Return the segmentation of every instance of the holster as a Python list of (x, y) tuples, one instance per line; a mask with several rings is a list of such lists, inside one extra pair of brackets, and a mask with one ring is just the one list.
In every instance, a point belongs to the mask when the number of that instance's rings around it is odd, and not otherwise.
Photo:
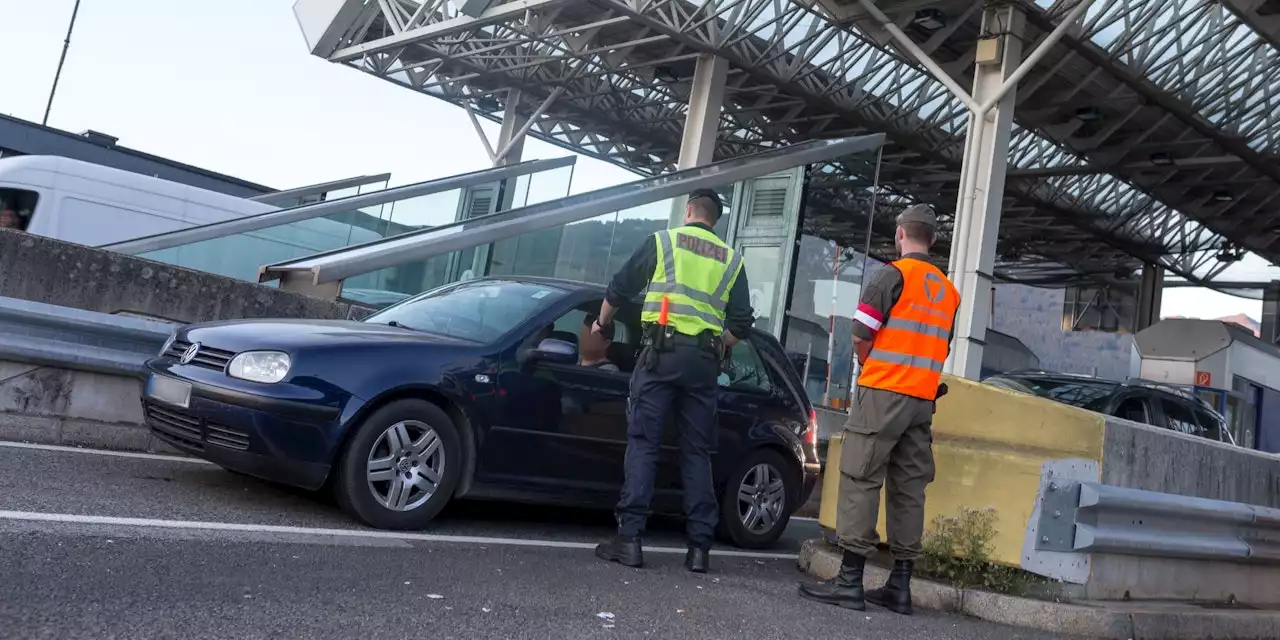
[(936, 414), (936, 407), (937, 401), (946, 395), (949, 391), (948, 386), (944, 383), (940, 383), (937, 388), (935, 399), (933, 403), (933, 408), (931, 412)]

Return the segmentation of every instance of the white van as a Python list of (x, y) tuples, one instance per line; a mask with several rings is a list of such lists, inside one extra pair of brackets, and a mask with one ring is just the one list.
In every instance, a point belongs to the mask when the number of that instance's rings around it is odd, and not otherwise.
[(122, 170), (57, 156), (18, 156), (0, 159), (0, 215), (12, 221), (15, 213), (19, 227), (30, 233), (89, 246), (99, 246), (189, 227), (275, 211), (278, 207)]

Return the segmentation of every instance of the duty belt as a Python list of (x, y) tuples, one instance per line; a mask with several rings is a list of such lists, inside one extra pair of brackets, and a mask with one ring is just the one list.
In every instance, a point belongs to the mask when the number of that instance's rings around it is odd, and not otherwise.
[(644, 345), (660, 352), (670, 351), (677, 347), (690, 347), (707, 351), (720, 357), (722, 341), (720, 337), (715, 335), (709, 331), (705, 331), (696, 337), (674, 331), (673, 327), (654, 324), (644, 326)]

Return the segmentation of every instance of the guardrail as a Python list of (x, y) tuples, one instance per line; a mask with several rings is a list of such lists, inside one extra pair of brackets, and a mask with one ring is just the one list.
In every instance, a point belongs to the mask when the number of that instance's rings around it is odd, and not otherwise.
[(145, 361), (156, 355), (176, 326), (169, 323), (101, 313), (0, 296), (0, 359), (72, 369), (124, 375), (141, 375)]
[(1075, 482), (1058, 479), (1050, 481), (1043, 488), (1036, 550), (1082, 554), (1095, 553), (1222, 561), (1257, 564), (1280, 564), (1280, 509), (1219, 500), (1208, 499), (1126, 488), (1091, 482)]

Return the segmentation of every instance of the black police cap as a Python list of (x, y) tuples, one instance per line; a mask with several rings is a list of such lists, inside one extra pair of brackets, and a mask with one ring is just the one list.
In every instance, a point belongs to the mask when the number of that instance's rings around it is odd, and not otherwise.
[(698, 189), (689, 194), (688, 201), (691, 202), (697, 199), (704, 198), (709, 199), (714, 205), (714, 212), (717, 219), (723, 214), (723, 203), (718, 193), (712, 189), (702, 188), (704, 189)]

